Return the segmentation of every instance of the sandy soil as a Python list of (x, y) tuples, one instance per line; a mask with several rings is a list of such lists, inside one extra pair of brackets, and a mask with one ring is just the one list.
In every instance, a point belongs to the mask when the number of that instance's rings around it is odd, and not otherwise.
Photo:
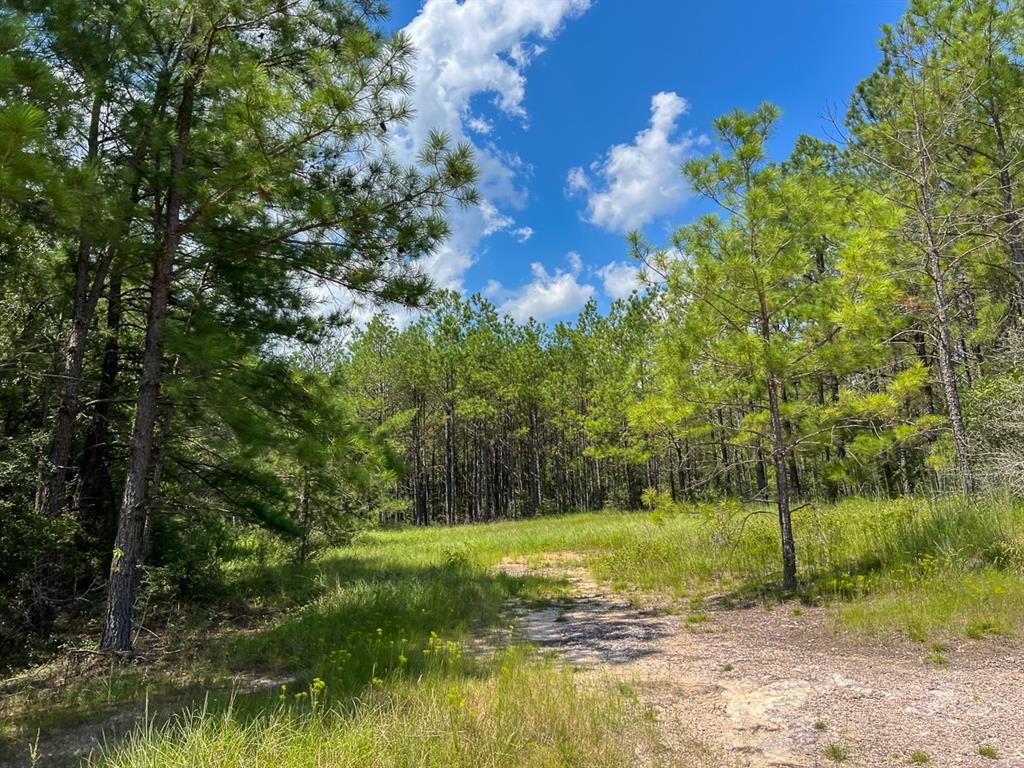
[[(913, 752), (925, 752), (933, 766), (1024, 767), (1024, 646), (996, 641), (970, 642), (947, 649), (948, 664), (926, 662), (929, 646), (904, 640), (881, 646), (829, 630), (823, 608), (804, 608), (795, 616), (791, 606), (704, 607), (705, 621), (694, 622), (683, 615), (636, 608), (630, 600), (597, 584), (571, 552), (530, 568), (524, 560), (505, 561), (499, 568), (510, 574), (541, 573), (570, 580), (573, 598), (545, 607), (511, 606), (517, 634), (553, 651), (590, 673), (613, 674), (632, 684), (641, 700), (655, 710), (666, 750), (662, 763), (691, 766), (851, 766), (876, 768), (909, 765)], [(846, 752), (840, 763), (826, 754), (832, 744)], [(996, 749), (996, 760), (978, 754), (982, 745)]]

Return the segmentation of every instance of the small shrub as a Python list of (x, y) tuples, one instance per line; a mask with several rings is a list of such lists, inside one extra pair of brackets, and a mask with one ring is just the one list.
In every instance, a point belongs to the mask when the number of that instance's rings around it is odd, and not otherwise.
[(459, 575), (464, 574), (472, 570), (473, 562), (468, 550), (465, 546), (455, 546), (445, 548), (442, 555), (443, 568), (447, 571)]
[(978, 749), (978, 754), (989, 759), (998, 759), (999, 755), (998, 751), (993, 747), (989, 745), (981, 745)]
[(1007, 627), (1001, 622), (995, 619), (978, 617), (968, 622), (965, 632), (966, 636), (971, 639), (982, 639), (990, 635), (1004, 635), (1009, 634)]
[(918, 750), (912, 753), (909, 759), (912, 764), (925, 764), (930, 763), (930, 756), (926, 752)]

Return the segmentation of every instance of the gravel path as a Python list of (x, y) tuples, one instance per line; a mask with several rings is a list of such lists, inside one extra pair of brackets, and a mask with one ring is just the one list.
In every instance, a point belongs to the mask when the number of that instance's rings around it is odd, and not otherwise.
[[(574, 597), (560, 604), (540, 608), (512, 607), (518, 634), (554, 651), (583, 669), (620, 676), (634, 685), (641, 700), (656, 711), (668, 754), (662, 758), (672, 766), (850, 766), (878, 768), (912, 764), (911, 755), (917, 751), (928, 755), (928, 765), (998, 768), (1024, 768), (1024, 647), (999, 641), (969, 642), (945, 651), (949, 664), (927, 663), (928, 646), (907, 641), (881, 646), (836, 634), (827, 629), (824, 608), (804, 608), (798, 617), (790, 607), (705, 608), (706, 621), (638, 609), (626, 598), (596, 584), (573, 553), (565, 553), (531, 569), (524, 560), (507, 561), (498, 567), (510, 574), (540, 573), (570, 580)], [(982, 745), (996, 749), (997, 759), (978, 754)]]

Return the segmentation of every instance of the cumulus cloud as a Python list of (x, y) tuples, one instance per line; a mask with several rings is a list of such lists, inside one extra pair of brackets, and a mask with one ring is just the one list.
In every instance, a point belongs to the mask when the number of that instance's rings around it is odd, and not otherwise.
[(567, 191), (571, 194), (573, 194), (588, 190), (590, 187), (590, 183), (583, 168), (581, 167), (572, 167), (567, 174)]
[[(393, 146), (398, 156), (411, 161), (432, 128), (447, 131), (455, 141), (470, 141), (470, 134), (481, 138), (493, 134), (493, 123), (470, 109), (474, 97), (490, 93), (495, 109), (525, 126), (528, 117), (524, 104), (527, 83), (524, 71), (532, 59), (545, 50), (535, 41), (554, 38), (566, 20), (585, 12), (591, 0), (556, 0), (509, 2), (498, 0), (427, 0), (417, 17), (404, 30), (417, 51), (411, 73), (416, 87), (410, 98), (415, 117), (395, 132)], [(451, 221), (454, 235), (447, 245), (422, 262), (425, 269), (441, 287), (461, 289), (463, 274), (474, 262), (477, 243), (489, 234), (514, 226), (508, 210), (522, 207), (527, 202), (522, 177), (530, 171), (518, 156), (504, 153), (493, 143), (476, 144), (476, 160), (481, 173), (479, 187), (485, 202), (480, 208), (452, 212)]]
[(611, 231), (623, 232), (645, 225), (658, 217), (672, 212), (689, 196), (690, 191), (680, 172), (680, 164), (702, 140), (689, 133), (676, 137), (678, 118), (688, 111), (688, 102), (674, 92), (659, 92), (652, 97), (650, 124), (636, 135), (631, 143), (611, 146), (604, 158), (591, 164), (589, 174), (580, 167), (571, 168), (567, 177), (567, 193), (587, 195), (587, 221)]
[(520, 244), (525, 243), (531, 238), (534, 233), (533, 227), (524, 226), (512, 230), (512, 233)]
[(531, 281), (513, 290), (509, 290), (497, 281), (491, 280), (484, 289), (484, 294), (496, 302), (501, 313), (510, 315), (519, 322), (532, 318), (540, 322), (578, 312), (595, 293), (594, 286), (579, 281), (583, 265), (578, 253), (570, 252), (566, 258), (570, 269), (556, 268), (552, 274), (539, 261), (531, 264)]
[(594, 271), (603, 280), (603, 292), (612, 299), (620, 299), (627, 298), (634, 291), (640, 288), (643, 282), (639, 270), (634, 263), (613, 261)]
[(490, 134), (493, 130), (493, 124), (482, 117), (473, 115), (468, 117), (465, 122), (467, 128), (475, 133), (485, 135)]

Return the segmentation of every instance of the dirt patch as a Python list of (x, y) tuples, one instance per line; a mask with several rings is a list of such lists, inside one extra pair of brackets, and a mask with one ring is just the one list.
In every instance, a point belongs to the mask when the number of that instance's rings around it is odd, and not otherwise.
[[(678, 615), (643, 609), (592, 580), (577, 556), (562, 555), (531, 567), (523, 559), (504, 562), (498, 568), (514, 576), (529, 573), (566, 578), (572, 585), (573, 599), (546, 606), (515, 605), (510, 609), (519, 635), (588, 670), (612, 673), (633, 684), (640, 699), (656, 711), (671, 765), (694, 765), (695, 744), (700, 746), (708, 766), (825, 766), (844, 756), (843, 765), (877, 768), (908, 765), (914, 752), (927, 753), (931, 766), (1024, 767), (1024, 650), (1018, 642), (974, 641), (946, 650), (947, 664), (928, 662), (928, 646), (905, 641), (883, 645), (836, 634), (828, 628), (824, 608), (802, 608), (795, 616), (791, 606), (728, 608), (712, 604), (697, 613)], [(996, 749), (998, 759), (978, 755), (982, 745)]]

